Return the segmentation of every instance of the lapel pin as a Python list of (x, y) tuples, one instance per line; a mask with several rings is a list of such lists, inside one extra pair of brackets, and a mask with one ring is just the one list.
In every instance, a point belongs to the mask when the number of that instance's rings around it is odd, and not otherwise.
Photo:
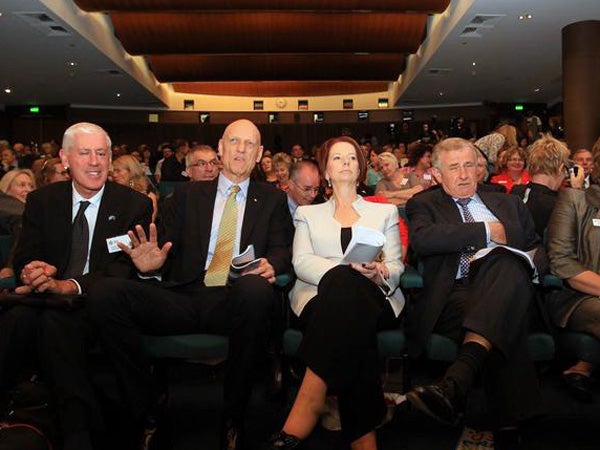
[(111, 214), (108, 218), (109, 221), (116, 221), (116, 216), (112, 215)]

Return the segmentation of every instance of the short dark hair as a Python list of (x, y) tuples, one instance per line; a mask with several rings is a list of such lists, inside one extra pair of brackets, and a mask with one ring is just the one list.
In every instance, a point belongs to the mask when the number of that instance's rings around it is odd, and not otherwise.
[(415, 167), (419, 161), (427, 152), (432, 153), (433, 151), (433, 146), (428, 144), (423, 143), (419, 143), (415, 145), (410, 147), (408, 155), (408, 161), (406, 165), (410, 167)]
[(317, 160), (322, 177), (325, 178), (325, 175), (328, 158), (331, 148), (338, 143), (348, 143), (354, 147), (359, 165), (359, 172), (358, 181), (361, 182), (365, 181), (367, 170), (367, 164), (363, 153), (360, 148), (359, 144), (352, 138), (348, 136), (340, 136), (326, 140), (319, 149), (317, 155)]

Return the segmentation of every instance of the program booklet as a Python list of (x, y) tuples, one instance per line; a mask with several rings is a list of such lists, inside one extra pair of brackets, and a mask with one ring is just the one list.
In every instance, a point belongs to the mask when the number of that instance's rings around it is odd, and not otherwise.
[(256, 258), (254, 248), (252, 244), (250, 244), (245, 251), (238, 255), (233, 257), (231, 262), (229, 274), (228, 279), (228, 283), (230, 284), (242, 275), (242, 271), (246, 269), (250, 270), (258, 266), (260, 262), (260, 258)]
[(357, 226), (352, 228), (352, 237), (341, 262), (343, 264), (355, 263), (360, 264), (375, 261), (379, 255), (386, 241), (385, 235), (378, 230), (361, 226)]

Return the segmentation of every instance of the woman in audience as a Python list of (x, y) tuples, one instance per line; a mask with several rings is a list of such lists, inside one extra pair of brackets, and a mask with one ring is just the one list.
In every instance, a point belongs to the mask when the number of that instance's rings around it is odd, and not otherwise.
[(406, 166), (401, 169), (408, 181), (406, 184), (406, 188), (412, 188), (420, 184), (425, 189), (429, 188), (434, 182), (431, 171), (431, 162), (432, 146), (427, 144), (417, 143), (417, 144), (410, 146), (408, 162)]
[(263, 155), (260, 162), (260, 166), (265, 178), (266, 182), (275, 186), (277, 185), (278, 179), (273, 166), (272, 156), (268, 155)]
[(396, 157), (391, 152), (384, 152), (379, 155), (381, 173), (384, 177), (376, 184), (375, 194), (387, 198), (393, 205), (402, 206), (415, 194), (425, 189), (419, 184), (412, 187), (409, 186), (409, 178), (399, 167)]
[(529, 173), (525, 169), (526, 153), (519, 147), (515, 146), (509, 148), (502, 154), (499, 167), (500, 173), (491, 178), (491, 182), (505, 186), (507, 192), (510, 193), (514, 185), (523, 185), (528, 184), (531, 180)]
[[(291, 293), (291, 305), (304, 335), (299, 354), (306, 364), (307, 368), (295, 402), (282, 430), (271, 438), (268, 449), (293, 449), (310, 434), (319, 418), (328, 392), (337, 395), (343, 434), (353, 449), (376, 449), (375, 429), (381, 422), (386, 411), (379, 370), (376, 332), (381, 329), (395, 327), (405, 299), (398, 287), (399, 277), (404, 268), (401, 259), (397, 209), (392, 205), (369, 203), (357, 194), (357, 184), (366, 174), (366, 161), (357, 143), (350, 137), (344, 136), (327, 140), (318, 153), (319, 166), (323, 177), (332, 188), (334, 194), (326, 203), (298, 207), (294, 218), (296, 228), (293, 250), (293, 263), (297, 281)], [(349, 264), (343, 263), (343, 257), (355, 234), (364, 228), (376, 230), (385, 235), (385, 242), (377, 257)]]
[(68, 170), (63, 166), (60, 158), (45, 159), (36, 175), (37, 186), (42, 187), (56, 182), (69, 180), (70, 178)]
[(11, 236), (12, 244), (5, 261), (0, 261), (2, 268), (0, 271), (0, 278), (5, 278), (14, 276), (14, 272), (12, 268), (12, 261), (21, 231), (21, 218), (28, 193), (32, 191), (36, 188), (34, 176), (32, 172), (28, 169), (15, 169), (4, 175), (0, 181), (0, 210), (0, 233)]
[[(600, 235), (597, 231), (597, 217), (600, 210), (600, 152), (594, 154), (590, 188), (586, 190), (567, 188), (561, 190), (549, 222), (548, 231), (548, 252), (552, 274), (566, 281), (562, 290), (552, 294), (547, 299), (547, 304), (550, 315), (556, 326), (570, 330), (590, 334), (600, 340)], [(590, 380), (593, 365), (587, 361), (580, 361), (563, 372), (563, 378), (571, 393), (583, 401), (592, 400)]]
[(36, 188), (35, 178), (30, 169), (18, 169), (17, 170), (13, 170), (4, 175), (0, 181), (0, 191), (19, 200), (24, 204), (26, 201), (27, 194)]
[(152, 221), (155, 222), (157, 211), (157, 196), (154, 188), (145, 173), (145, 169), (135, 157), (131, 155), (123, 155), (114, 160), (112, 166), (112, 181), (120, 185), (128, 186), (137, 191), (146, 194), (151, 200), (153, 204), (153, 210)]
[(287, 191), (289, 186), (290, 177), (290, 171), (292, 163), (291, 157), (288, 154), (281, 152), (274, 154), (272, 161), (273, 168), (275, 172), (277, 179), (277, 183), (276, 187), (283, 191)]
[(484, 152), (490, 165), (493, 167), (499, 157), (499, 152), (504, 149), (516, 146), (518, 145), (517, 136), (517, 131), (516, 127), (510, 124), (502, 124), (497, 127), (495, 131), (481, 138), (475, 142), (475, 146)]
[(369, 150), (369, 155), (368, 166), (365, 185), (370, 186), (375, 186), (382, 177), (382, 175), (380, 172), (380, 164), (379, 155), (381, 152), (378, 147), (371, 147)]

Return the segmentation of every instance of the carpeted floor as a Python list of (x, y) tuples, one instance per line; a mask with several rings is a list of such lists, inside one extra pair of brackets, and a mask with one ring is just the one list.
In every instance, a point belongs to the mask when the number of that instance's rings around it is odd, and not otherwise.
[[(218, 448), (218, 434), (222, 401), (222, 370), (195, 365), (184, 365), (171, 368), (169, 372), (170, 394), (167, 417), (161, 424), (164, 448), (171, 450), (197, 450)], [(490, 420), (486, 415), (484, 398), (480, 389), (475, 389), (470, 397), (465, 422), (466, 428), (453, 428), (441, 425), (403, 404), (397, 407), (393, 419), (378, 431), (379, 448), (394, 450), (455, 450), (493, 449), (493, 436), (489, 429)], [(560, 368), (546, 367), (541, 379), (546, 414), (526, 426), (523, 430), (523, 449), (565, 450), (570, 449), (584, 450), (600, 448), (597, 432), (600, 427), (600, 388), (596, 394), (599, 402), (586, 405), (571, 399), (561, 386), (558, 376)], [(290, 388), (286, 401), (270, 401), (265, 398), (263, 387), (259, 385), (254, 391), (245, 428), (248, 450), (256, 449), (269, 434), (279, 429), (291, 405), (296, 390)], [(305, 450), (344, 450), (350, 448), (342, 441), (340, 432), (332, 432), (318, 427), (305, 443)], [(418, 375), (414, 378), (416, 383), (423, 380)], [(427, 367), (427, 374), (434, 373)]]

